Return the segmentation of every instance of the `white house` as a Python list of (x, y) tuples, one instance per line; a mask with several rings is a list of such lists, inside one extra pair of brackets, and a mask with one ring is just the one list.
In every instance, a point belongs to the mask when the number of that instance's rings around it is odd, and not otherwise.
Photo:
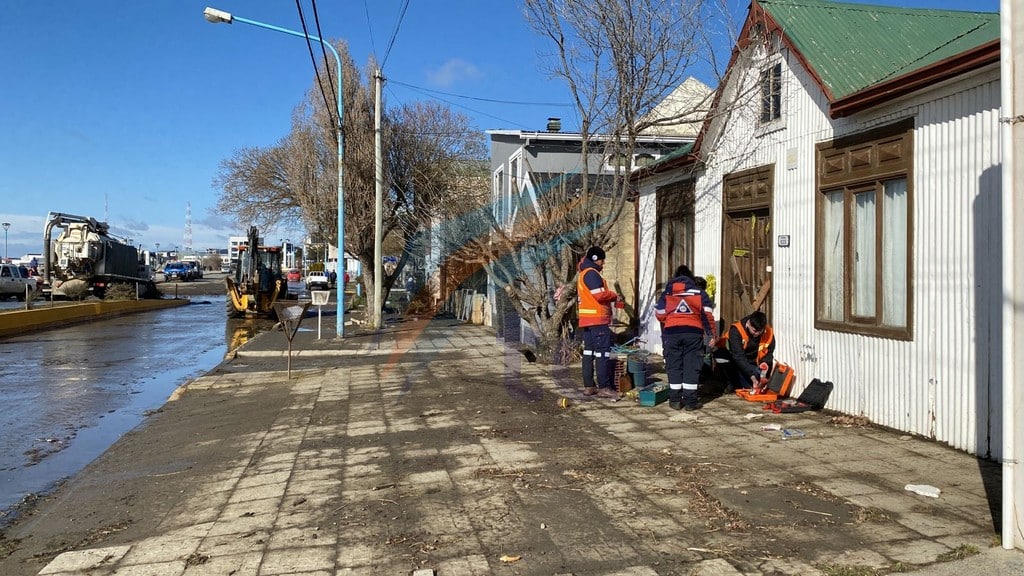
[(932, 438), (981, 457), (1001, 458), (1002, 415), (1001, 187), (999, 14), (880, 7), (811, 0), (753, 0), (714, 109), (694, 147), (646, 169), (638, 178), (638, 276), (643, 330), (650, 349), (660, 351), (660, 328), (650, 312), (659, 289), (675, 264), (688, 263), (697, 274), (716, 277), (718, 315), (727, 325), (756, 308), (766, 311), (777, 333), (777, 358), (795, 367), (798, 393), (813, 376), (836, 383), (828, 408), (868, 418), (877, 424)]

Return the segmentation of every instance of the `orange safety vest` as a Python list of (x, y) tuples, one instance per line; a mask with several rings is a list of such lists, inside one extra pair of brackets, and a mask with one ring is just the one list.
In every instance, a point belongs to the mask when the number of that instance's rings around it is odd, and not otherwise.
[(607, 281), (602, 277), (596, 268), (587, 268), (579, 273), (577, 280), (578, 323), (580, 327), (603, 325), (610, 325), (612, 317), (611, 304), (609, 300), (599, 301), (598, 298), (584, 282), (584, 275), (591, 272), (598, 274), (602, 282), (602, 294), (608, 293)]
[[(759, 364), (767, 354), (769, 346), (774, 339), (772, 326), (767, 325), (759, 340), (755, 364)], [(737, 321), (732, 326), (736, 327), (741, 337), (743, 350), (746, 351), (747, 345), (750, 337), (741, 321)], [(726, 330), (724, 335), (716, 342), (716, 347), (723, 349), (728, 349), (729, 330)]]

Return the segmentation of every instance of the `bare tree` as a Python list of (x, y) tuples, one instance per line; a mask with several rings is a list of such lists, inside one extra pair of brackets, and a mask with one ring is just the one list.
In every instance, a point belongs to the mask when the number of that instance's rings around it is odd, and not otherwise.
[[(216, 208), (244, 223), (266, 228), (286, 223), (303, 225), (316, 244), (336, 244), (338, 200), (337, 187), (337, 104), (328, 95), (332, 92), (315, 84), (293, 112), (291, 133), (269, 148), (245, 148), (223, 161), (214, 183), (222, 191)], [(456, 205), (453, 164), (469, 158), (480, 159), (486, 152), (481, 133), (471, 130), (467, 117), (436, 104), (409, 104), (390, 114), (382, 114), (384, 175), (383, 230), (386, 237), (396, 230), (409, 245), (445, 206)], [(372, 301), (375, 225), (375, 165), (373, 89), (351, 60), (345, 43), (337, 45), (342, 60), (343, 82), (344, 185), (345, 250), (361, 261), (368, 309), (381, 305)], [(386, 288), (393, 284), (393, 276), (384, 278)], [(321, 78), (328, 78), (324, 69)]]
[[(565, 81), (579, 117), (581, 140), (581, 166), (591, 166), (592, 156), (633, 158), (639, 135), (658, 132), (662, 128), (702, 117), (712, 103), (702, 99), (676, 108), (675, 113), (654, 115), (650, 112), (689, 77), (718, 67), (713, 32), (728, 15), (724, 0), (524, 0), (526, 21), (551, 43), (550, 72)], [(488, 276), (509, 299), (514, 309), (531, 325), (544, 351), (559, 349), (572, 309), (577, 260), (588, 245), (612, 246), (616, 240), (612, 233), (632, 193), (628, 164), (609, 175), (591, 175), (585, 167), (581, 173), (548, 183), (537, 199), (538, 211), (518, 220), (512, 226), (492, 220), (491, 232), (474, 246), (485, 260)], [(555, 292), (561, 292), (562, 298), (553, 298)]]

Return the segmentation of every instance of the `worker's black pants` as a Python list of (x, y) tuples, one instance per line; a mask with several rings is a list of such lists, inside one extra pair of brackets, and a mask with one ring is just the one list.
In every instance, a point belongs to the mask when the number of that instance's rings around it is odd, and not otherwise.
[(702, 333), (684, 332), (682, 333), (665, 333), (662, 338), (663, 352), (669, 386), (669, 401), (676, 403), (681, 402), (687, 406), (695, 407), (698, 403), (698, 385), (703, 364), (704, 342)]
[[(609, 388), (613, 387), (611, 369), (611, 352), (612, 334), (609, 325), (583, 327), (583, 346), (582, 369), (584, 386), (589, 388), (596, 387)], [(595, 370), (596, 372), (596, 384), (595, 381)]]

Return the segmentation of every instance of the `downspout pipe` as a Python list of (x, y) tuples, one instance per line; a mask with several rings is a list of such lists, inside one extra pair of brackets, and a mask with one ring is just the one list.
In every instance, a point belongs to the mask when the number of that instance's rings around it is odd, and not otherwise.
[(1014, 0), (1001, 0), (1001, 100), (1002, 196), (1002, 248), (1003, 252), (1002, 273), (1002, 460), (1001, 546), (1005, 549), (1013, 549), (1017, 547), (1018, 521), (1015, 507), (1017, 451), (1017, 374), (1015, 358), (1017, 329), (1024, 326), (1014, 304), (1022, 299), (1017, 271), (1017, 253), (1018, 237), (1016, 232), (1024, 222), (1017, 200), (1018, 194), (1015, 173), (1015, 134), (1024, 130), (1024, 125), (1015, 121), (1018, 109), (1015, 100), (1016, 71), (1014, 45), (1014, 21), (1024, 15), (1014, 13)]

